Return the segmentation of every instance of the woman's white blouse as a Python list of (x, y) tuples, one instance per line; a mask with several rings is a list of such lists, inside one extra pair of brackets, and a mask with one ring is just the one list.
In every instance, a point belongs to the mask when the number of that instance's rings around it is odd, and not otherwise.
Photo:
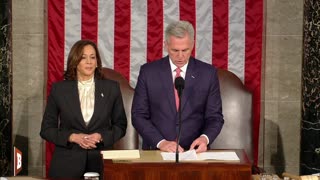
[(80, 103), (81, 107), (81, 111), (86, 125), (88, 125), (90, 121), (93, 114), (94, 108), (94, 99), (95, 99), (94, 95), (95, 89), (95, 84), (93, 76), (92, 78), (86, 81), (78, 81), (78, 87)]

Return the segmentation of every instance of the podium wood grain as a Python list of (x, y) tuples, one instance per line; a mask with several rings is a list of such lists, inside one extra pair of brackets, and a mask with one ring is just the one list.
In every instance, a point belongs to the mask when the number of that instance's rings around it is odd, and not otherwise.
[(243, 150), (231, 150), (236, 152), (240, 160), (241, 161), (199, 161), (193, 162), (180, 161), (180, 163), (176, 163), (173, 161), (163, 161), (159, 151), (140, 151), (141, 158), (132, 160), (116, 160), (104, 159), (104, 172), (103, 176), (105, 180), (190, 180), (209, 180), (213, 179), (217, 180), (221, 179), (226, 180), (230, 179), (245, 180), (251, 180), (251, 165), (246, 154)]

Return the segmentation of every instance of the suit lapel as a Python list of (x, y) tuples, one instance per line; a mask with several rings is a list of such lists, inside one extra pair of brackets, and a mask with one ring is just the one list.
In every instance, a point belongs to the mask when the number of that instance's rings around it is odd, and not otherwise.
[(185, 106), (185, 105), (189, 98), (189, 96), (193, 94), (194, 88), (197, 81), (196, 82), (198, 75), (198, 70), (197, 72), (196, 67), (195, 60), (192, 58), (190, 58), (189, 61), (186, 74), (185, 77), (185, 87), (182, 94), (181, 104), (182, 104), (181, 108), (182, 112)]
[(106, 103), (107, 102), (103, 100), (109, 96), (109, 92), (108, 94), (105, 93), (108, 93), (104, 91), (103, 85), (102, 81), (98, 80), (95, 80), (95, 96), (94, 111), (91, 119), (88, 125), (88, 127), (96, 121), (98, 116), (97, 116), (104, 108), (104, 103)]
[(73, 112), (77, 118), (76, 118), (82, 126), (86, 127), (82, 114), (81, 109), (79, 97), (79, 94), (77, 85), (77, 81), (72, 81), (71, 83), (70, 81), (70, 86), (68, 86), (66, 92), (65, 91), (64, 96), (66, 100), (66, 101), (69, 105), (71, 112)]
[(160, 69), (160, 75), (163, 86), (164, 84), (164, 89), (166, 89), (168, 93), (167, 93), (170, 109), (171, 109), (173, 114), (176, 114), (176, 109), (175, 100), (174, 89), (172, 75), (171, 69), (169, 61), (169, 58), (170, 57), (166, 56), (163, 61), (162, 66)]

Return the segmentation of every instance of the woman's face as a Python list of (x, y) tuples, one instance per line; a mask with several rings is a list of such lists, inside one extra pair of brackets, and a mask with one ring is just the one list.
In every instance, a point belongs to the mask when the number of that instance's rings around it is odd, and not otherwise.
[(97, 60), (96, 53), (94, 47), (90, 45), (86, 45), (83, 50), (82, 58), (81, 60), (77, 66), (77, 77), (79, 81), (82, 81), (87, 80), (93, 77), (94, 75), (95, 70), (97, 66)]

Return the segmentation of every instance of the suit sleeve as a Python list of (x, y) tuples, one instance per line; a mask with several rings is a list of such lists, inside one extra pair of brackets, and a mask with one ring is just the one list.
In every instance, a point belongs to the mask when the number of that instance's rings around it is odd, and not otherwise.
[(68, 141), (69, 137), (72, 133), (72, 131), (69, 131), (65, 129), (60, 129), (59, 126), (59, 108), (56, 101), (58, 96), (57, 89), (57, 85), (53, 84), (50, 94), (48, 98), (46, 107), (41, 126), (40, 136), (44, 139), (59, 146), (70, 147), (71, 147), (71, 145)]
[(222, 113), (222, 103), (221, 99), (219, 82), (218, 78), (217, 71), (215, 68), (212, 74), (211, 72), (209, 92), (206, 105), (205, 116), (205, 124), (203, 134), (207, 135), (209, 139), (209, 144), (211, 144), (216, 138), (220, 132), (223, 126), (224, 122), (223, 116)]
[(111, 146), (117, 141), (124, 136), (125, 136), (126, 132), (127, 124), (127, 120), (123, 104), (123, 101), (121, 91), (118, 83), (117, 82), (113, 89), (114, 102), (112, 107), (111, 114), (111, 128), (102, 128), (97, 132), (101, 134), (101, 135), (103, 139), (103, 144), (106, 148)]
[[(132, 123), (133, 125), (146, 143), (150, 145), (154, 148), (156, 147), (158, 142), (162, 140), (164, 138), (158, 130), (153, 124), (151, 121), (150, 105), (148, 93), (148, 81), (147, 77), (146, 72), (143, 65), (140, 70), (140, 71), (137, 84), (135, 90), (132, 107)], [(155, 83), (157, 82), (152, 82)]]

